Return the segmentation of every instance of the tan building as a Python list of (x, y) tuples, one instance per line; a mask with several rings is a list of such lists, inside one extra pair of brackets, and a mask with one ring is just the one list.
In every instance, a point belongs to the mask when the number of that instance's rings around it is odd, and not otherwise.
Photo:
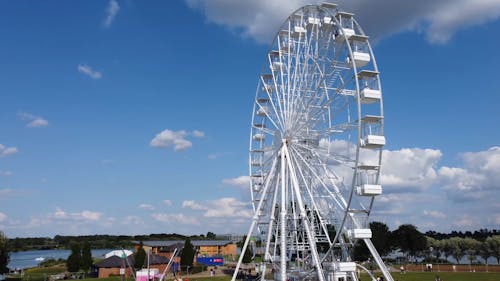
[[(134, 267), (134, 263), (135, 263), (133, 255), (129, 255), (126, 260), (120, 257), (116, 256), (112, 256), (108, 258), (101, 260), (94, 265), (98, 268), (98, 278), (104, 278), (108, 277), (112, 275), (120, 275), (120, 269), (124, 270), (125, 277), (129, 277), (132, 276), (130, 267)], [(165, 269), (169, 261), (169, 259), (163, 256), (155, 255), (151, 255), (150, 260), (150, 268), (154, 268), (158, 269), (161, 274)]]
[[(191, 243), (194, 247), (196, 251), (196, 256), (225, 256), (233, 258), (237, 256), (237, 247), (235, 243), (231, 241), (227, 240), (192, 240)], [(151, 253), (163, 256), (170, 258), (176, 247), (179, 252), (183, 248), (185, 241), (179, 240), (167, 240), (165, 241), (143, 241), (143, 247), (145, 251), (151, 250)], [(132, 241), (132, 242), (136, 251), (139, 246), (139, 241)]]

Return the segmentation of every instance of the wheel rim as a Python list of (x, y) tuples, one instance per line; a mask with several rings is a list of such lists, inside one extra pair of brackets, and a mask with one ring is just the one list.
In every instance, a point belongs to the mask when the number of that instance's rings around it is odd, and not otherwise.
[[(250, 137), (250, 154), (249, 159), (251, 200), (255, 215), (254, 220), (261, 238), (265, 243), (265, 260), (272, 264), (283, 280), (289, 274), (300, 276), (313, 275), (323, 280), (324, 261), (350, 261), (349, 248), (357, 238), (346, 235), (351, 229), (367, 229), (367, 222), (379, 185), (382, 147), (386, 143), (383, 134), (383, 111), (378, 70), (370, 43), (352, 14), (339, 12), (334, 5), (308, 5), (294, 12), (284, 23), (277, 34), (266, 57), (256, 90)], [(329, 252), (320, 259), (317, 243), (325, 245)], [(333, 227), (338, 235), (331, 237), (327, 233)], [(332, 250), (336, 244), (340, 246), (339, 250)]]

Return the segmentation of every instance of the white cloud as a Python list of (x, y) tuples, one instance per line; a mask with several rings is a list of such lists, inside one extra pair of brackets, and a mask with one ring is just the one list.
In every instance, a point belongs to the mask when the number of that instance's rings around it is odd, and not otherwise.
[(81, 211), (83, 212), (70, 213), (67, 213), (67, 212), (58, 207), (54, 213), (49, 215), (46, 219), (66, 220), (73, 221), (97, 221), (101, 219), (103, 213), (86, 210)]
[(4, 213), (0, 212), (0, 222), (2, 222), (6, 221), (7, 217), (8, 216)]
[(450, 167), (444, 166), (439, 169), (440, 183), (443, 188), (451, 199), (459, 202), (480, 199), (487, 197), (490, 193), (500, 191), (500, 147), (493, 147), (484, 151), (463, 153), (461, 156), (463, 163), (463, 167)]
[(7, 177), (7, 176), (11, 176), (13, 173), (10, 171), (6, 171), (0, 170), (0, 176)]
[(120, 7), (117, 1), (115, 0), (110, 0), (107, 8), (106, 11), (107, 14), (104, 22), (104, 26), (107, 28), (109, 28), (120, 9)]
[(6, 156), (14, 154), (16, 154), (18, 151), (16, 147), (6, 147), (5, 145), (1, 144), (0, 145), (0, 158)]
[[(468, 27), (482, 24), (498, 19), (500, 15), (500, 2), (496, 0), (448, 0), (434, 1), (430, 0), (416, 1), (384, 0), (337, 0), (340, 9), (357, 14), (356, 18), (367, 34), (374, 38), (381, 38), (399, 32), (411, 30), (423, 33), (429, 42), (436, 43), (443, 43), (447, 41), (458, 31)], [(189, 7), (202, 11), (209, 21), (229, 28), (234, 31), (241, 32), (243, 36), (252, 38), (260, 42), (268, 44), (284, 20), (295, 10), (307, 4), (325, 2), (321, 0), (277, 0), (273, 1), (259, 0), (234, 1), (230, 0), (186, 0)]]
[(184, 208), (188, 208), (194, 210), (206, 210), (209, 208), (206, 206), (204, 206), (195, 202), (194, 200), (185, 200), (187, 201), (183, 201), (182, 206)]
[(171, 223), (179, 224), (194, 225), (198, 225), (200, 224), (197, 218), (192, 216), (187, 216), (181, 213), (175, 214), (171, 214), (157, 213), (152, 215), (153, 218), (158, 221), (173, 224)]
[(40, 118), (38, 118), (32, 121), (27, 124), (27, 127), (33, 128), (44, 127), (49, 125), (48, 121), (47, 120)]
[(192, 200), (188, 200), (183, 202), (182, 207), (190, 209), (199, 211), (203, 211), (203, 217), (212, 218), (251, 218), (253, 211), (249, 207), (249, 203), (239, 201), (234, 198), (227, 197), (214, 200), (208, 200), (201, 203), (196, 202)]
[(437, 43), (445, 43), (459, 30), (476, 25), (480, 25), (490, 21), (494, 21), (500, 17), (500, 1), (496, 0), (457, 0), (453, 1), (449, 1), (438, 9), (436, 9), (425, 18), (429, 24), (429, 25), (426, 31), (427, 38), (430, 42)]
[(219, 158), (220, 154), (214, 153), (209, 154), (207, 157), (209, 160), (214, 160), (218, 158)]
[(414, 148), (404, 148), (399, 150), (384, 150), (382, 160), (381, 182), (388, 192), (416, 191), (420, 191), (424, 190), (437, 182), (438, 177), (436, 169), (437, 164), (441, 158), (442, 154), (439, 150)]
[(479, 220), (476, 219), (472, 216), (465, 214), (467, 215), (463, 215), (457, 219), (453, 220), (452, 225), (456, 227), (470, 229), (478, 225)]
[(447, 217), (446, 214), (443, 213), (439, 211), (433, 210), (424, 210), (423, 213), (424, 215), (432, 218), (441, 219), (445, 219)]
[(19, 118), (20, 118), (25, 121), (29, 121), (28, 122), (26, 126), (30, 128), (36, 128), (45, 127), (49, 125), (49, 122), (45, 119), (41, 117), (37, 116), (24, 112), (20, 112), (21, 113), (18, 113)]
[(101, 218), (102, 214), (98, 212), (94, 212), (86, 210), (85, 210), (81, 212), (81, 217), (86, 220), (99, 220)]
[(69, 217), (68, 214), (61, 209), (60, 208), (56, 208), (56, 210), (53, 215), (54, 218), (59, 219), (65, 219)]
[(168, 206), (172, 206), (172, 201), (168, 199), (164, 199), (166, 200), (163, 200), (163, 203)]
[(149, 210), (153, 210), (155, 209), (154, 206), (153, 206), (149, 204), (141, 204), (138, 206), (140, 209)]
[(144, 222), (141, 217), (131, 215), (130, 216), (126, 216), (121, 222), (122, 224), (129, 225), (140, 225), (144, 224)]
[(2, 199), (10, 195), (14, 194), (14, 190), (12, 189), (6, 188), (2, 188), (4, 189), (0, 189), (0, 199)]
[(88, 65), (84, 64), (79, 64), (78, 66), (78, 70), (79, 72), (84, 74), (95, 80), (103, 78), (102, 77), (102, 73), (98, 71), (91, 69), (93, 68)]
[(195, 137), (201, 138), (205, 136), (205, 133), (203, 131), (195, 130), (192, 132), (192, 135)]
[(250, 184), (250, 177), (248, 176), (239, 176), (239, 177), (227, 179), (223, 179), (222, 182), (224, 184), (239, 187), (243, 189), (248, 189)]
[(185, 150), (192, 147), (192, 142), (186, 139), (189, 136), (197, 137), (199, 138), (204, 136), (204, 132), (196, 130), (190, 133), (184, 130), (177, 131), (173, 131), (166, 128), (165, 130), (156, 135), (154, 139), (149, 143), (153, 147), (165, 148), (173, 145), (174, 151), (180, 151)]

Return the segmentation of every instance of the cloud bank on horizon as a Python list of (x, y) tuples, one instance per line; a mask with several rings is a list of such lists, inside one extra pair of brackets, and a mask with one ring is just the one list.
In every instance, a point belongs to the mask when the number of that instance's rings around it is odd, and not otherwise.
[[(416, 1), (382, 0), (339, 0), (330, 2), (338, 4), (340, 9), (354, 13), (356, 18), (364, 29), (366, 33), (376, 40), (404, 31), (413, 31), (423, 33), (430, 43), (442, 44), (450, 40), (456, 32), (469, 27), (482, 24), (500, 18), (500, 0), (450, 0), (434, 1), (430, 0)], [(273, 1), (261, 0), (246, 0), (242, 1), (220, 0), (186, 0), (187, 6), (201, 11), (210, 22), (224, 26), (246, 37), (254, 38), (257, 42), (268, 44), (272, 39), (281, 23), (295, 10), (303, 5), (326, 2), (318, 0), (277, 0)]]

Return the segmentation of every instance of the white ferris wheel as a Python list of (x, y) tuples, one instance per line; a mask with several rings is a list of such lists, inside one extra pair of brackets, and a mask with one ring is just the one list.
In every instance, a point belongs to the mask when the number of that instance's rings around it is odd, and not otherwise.
[(256, 93), (251, 127), (249, 160), (251, 183), (251, 194), (254, 216), (233, 279), (235, 279), (251, 235), (261, 237), (263, 253), (263, 269), (273, 269), (275, 280), (357, 280), (356, 271), (366, 269), (350, 258), (354, 243), (362, 239), (367, 246), (373, 259), (387, 280), (393, 280), (371, 241), (371, 233), (368, 220), (375, 198), (383, 192), (379, 182), (382, 149), (386, 142), (383, 130), (383, 107), (379, 73), (373, 52), (368, 39), (352, 14), (340, 11), (335, 4), (325, 4), (304, 6), (288, 17), (279, 30), (268, 52), (260, 75)]

